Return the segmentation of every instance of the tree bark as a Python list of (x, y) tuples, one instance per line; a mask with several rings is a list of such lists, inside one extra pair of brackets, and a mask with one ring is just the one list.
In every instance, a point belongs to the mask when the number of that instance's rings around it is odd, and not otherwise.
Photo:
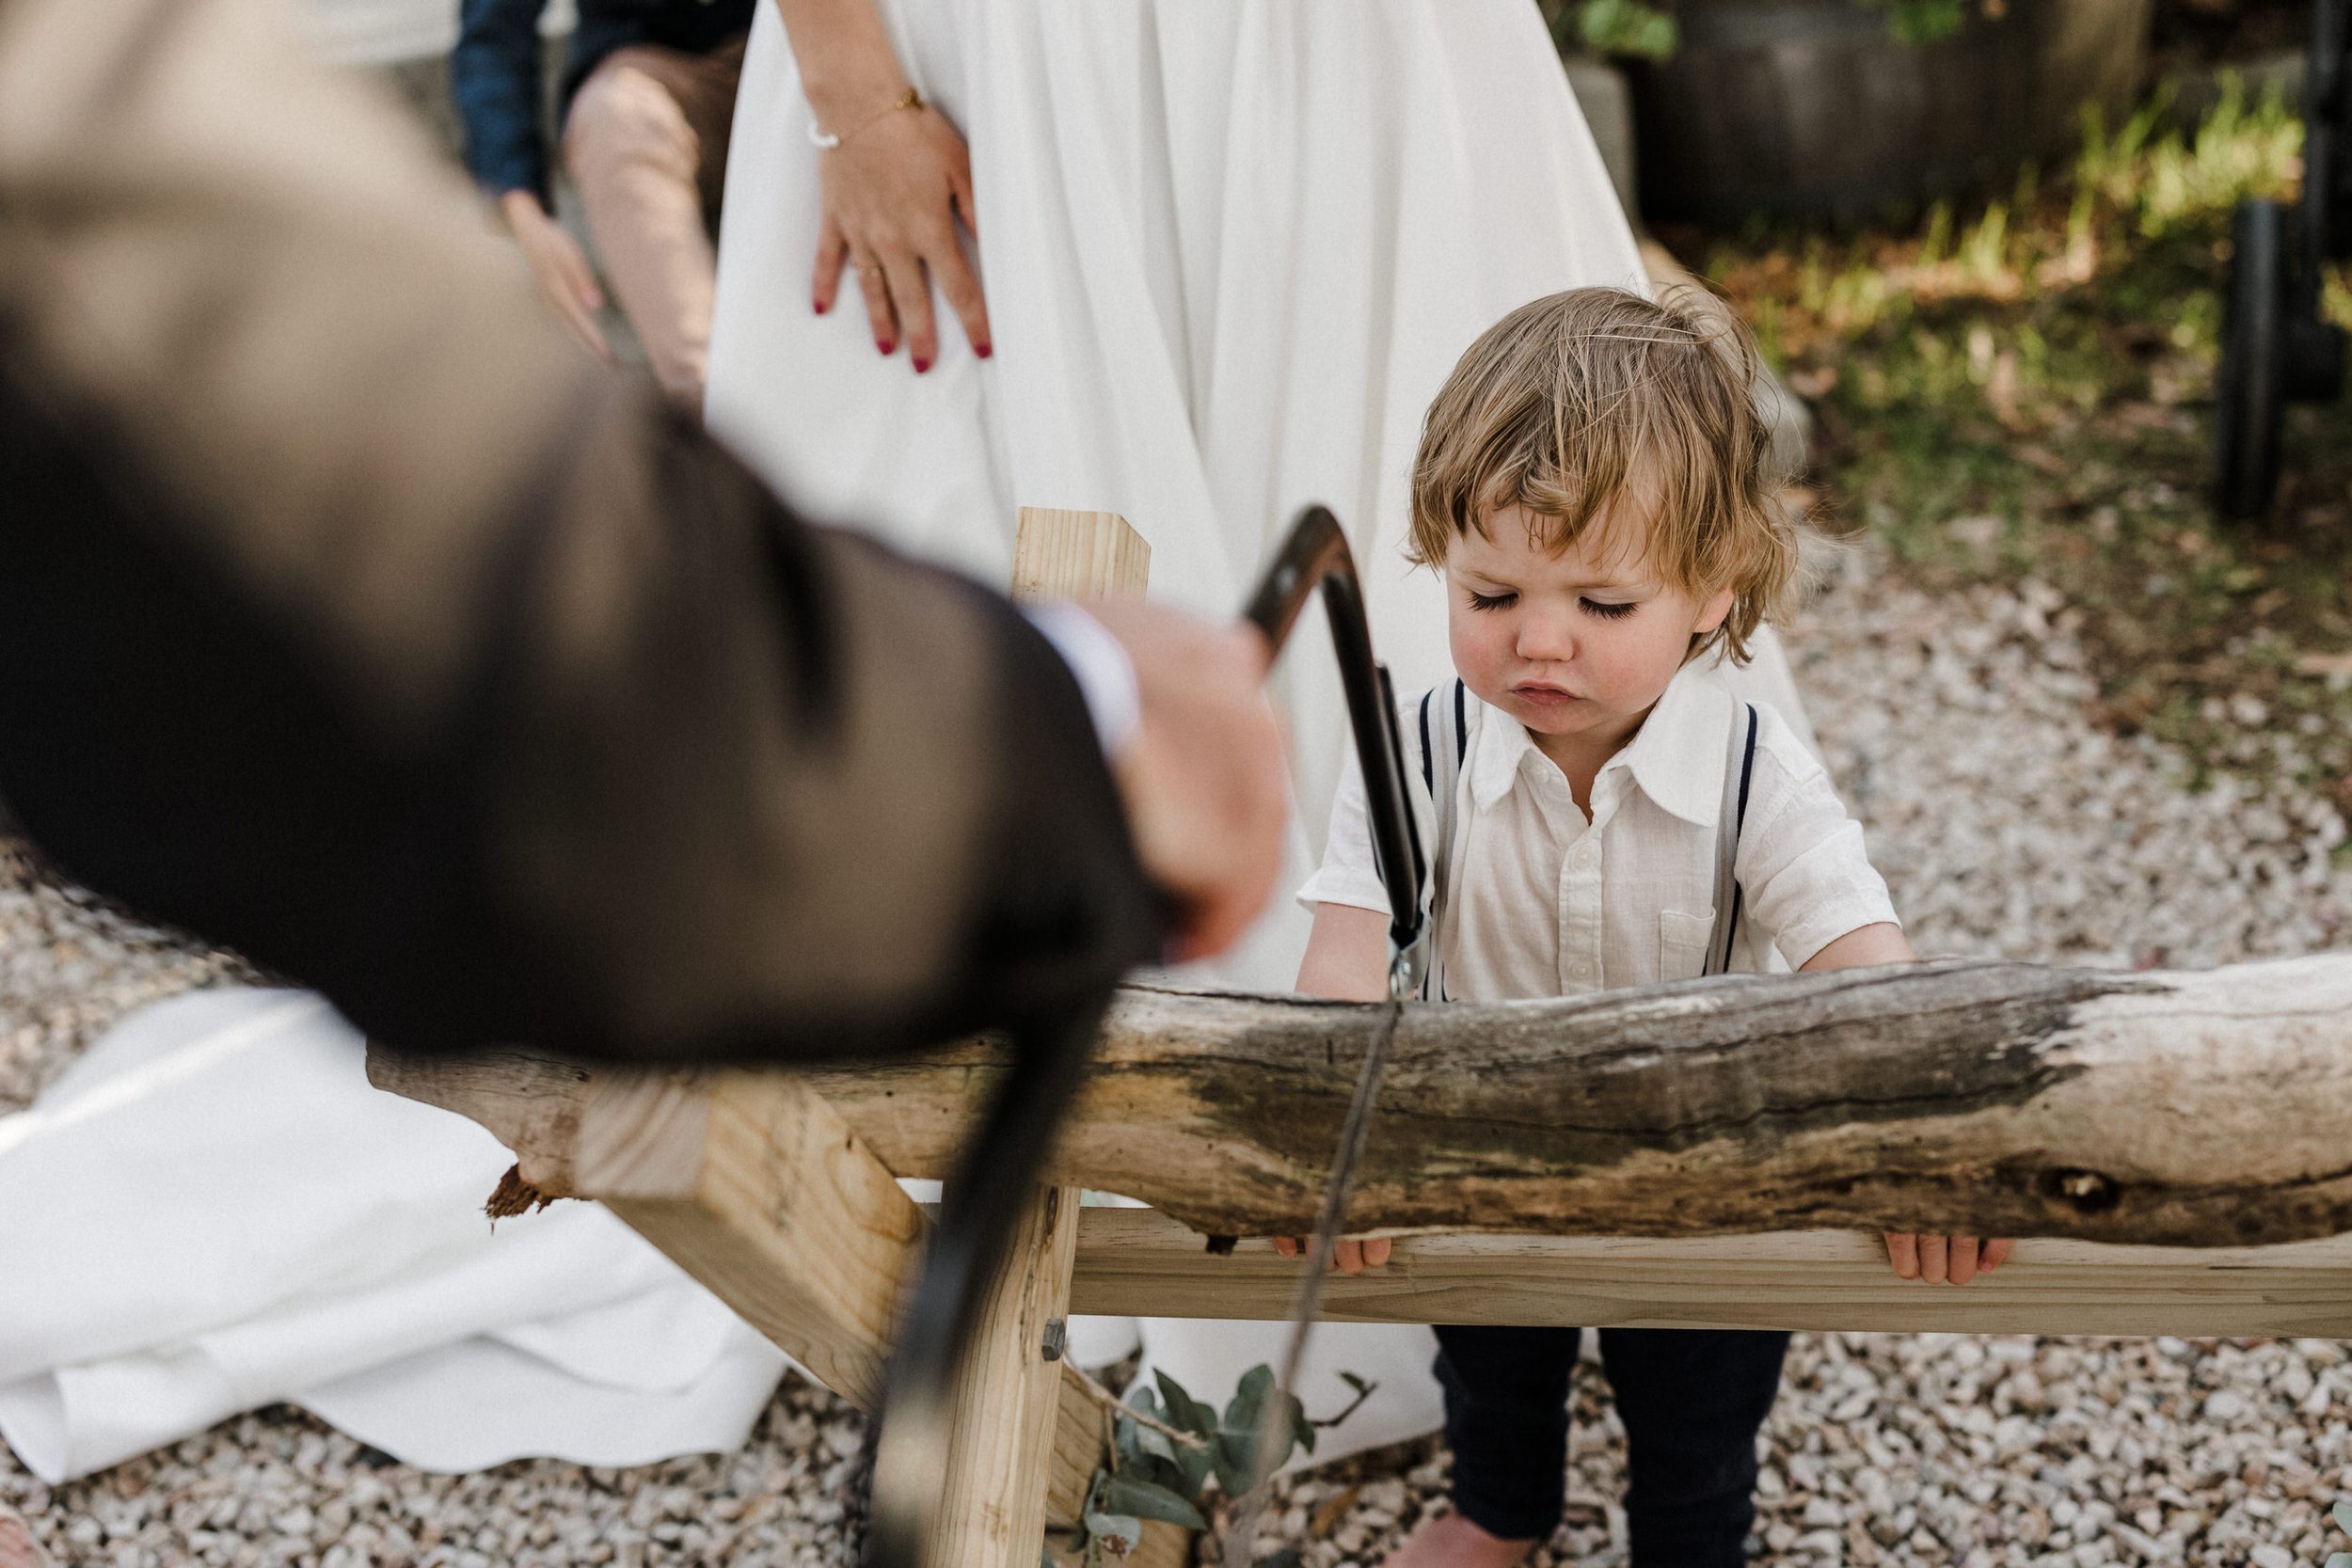
[[(1939, 962), (1809, 975), (1738, 976), (1529, 1004), (1407, 1006), (1391, 1053), (1349, 1214), (1351, 1228), (1656, 1236), (1830, 1227), (1883, 1227), (2189, 1245), (2252, 1245), (2352, 1231), (2352, 954), (2140, 975), (1986, 962)], [(1121, 996), (1052, 1167), (1058, 1179), (1141, 1198), (1211, 1235), (1301, 1233), (1311, 1226), (1349, 1092), (1378, 1006), (1134, 987)], [(993, 1047), (972, 1043), (922, 1058), (816, 1071), (813, 1082), (898, 1175), (939, 1175), (999, 1069)]]
[[(2254, 1245), (2352, 1231), (2352, 953), (2181, 973), (2131, 974), (1980, 962), (1939, 962), (1813, 975), (1739, 976), (1520, 1005), (1407, 1005), (1392, 1050), (1349, 1213), (1351, 1228), (1608, 1236), (1884, 1227), (2195, 1246)], [(1311, 1227), (1357, 1068), (1379, 1006), (1139, 987), (1123, 991), (1051, 1167), (1051, 1179), (1138, 1197), (1210, 1235), (1300, 1234)], [(995, 1046), (975, 1041), (922, 1056), (813, 1070), (809, 1080), (896, 1175), (941, 1176), (1002, 1067)], [(527, 1058), (509, 1055), (481, 1065), (378, 1060), (377, 1082), (485, 1120), (560, 1132), (576, 1082), (553, 1067), (526, 1093)], [(491, 1115), (458, 1082), (479, 1071), (495, 1081)], [(537, 1166), (560, 1172), (564, 1151), (547, 1147)]]

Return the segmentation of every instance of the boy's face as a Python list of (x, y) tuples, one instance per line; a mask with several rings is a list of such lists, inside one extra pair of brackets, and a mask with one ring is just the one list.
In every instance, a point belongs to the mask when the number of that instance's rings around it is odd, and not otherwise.
[(1702, 600), (1652, 567), (1639, 546), (1644, 530), (1623, 501), (1592, 521), (1577, 543), (1557, 554), (1543, 545), (1536, 519), (1517, 505), (1489, 515), (1486, 536), (1474, 531), (1455, 537), (1443, 567), (1449, 593), (1450, 641), (1456, 670), (1471, 692), (1519, 721), (1557, 762), (1561, 752), (1544, 741), (1558, 741), (1596, 765), (1629, 738), (1681, 666), (1693, 635), (1713, 631), (1728, 614), (1734, 594), (1726, 588)]

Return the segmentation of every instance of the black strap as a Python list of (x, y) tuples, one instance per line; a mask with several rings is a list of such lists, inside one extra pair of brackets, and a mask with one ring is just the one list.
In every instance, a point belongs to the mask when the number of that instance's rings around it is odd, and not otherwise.
[[(1735, 865), (1739, 839), (1743, 828), (1750, 789), (1758, 729), (1758, 714), (1754, 703), (1745, 704), (1748, 721), (1739, 786), (1735, 819), (1731, 827)], [(1738, 926), (1743, 899), (1743, 888), (1734, 876), (1730, 911), (1724, 946), (1724, 962), (1727, 973), (1730, 954), (1736, 942)]]

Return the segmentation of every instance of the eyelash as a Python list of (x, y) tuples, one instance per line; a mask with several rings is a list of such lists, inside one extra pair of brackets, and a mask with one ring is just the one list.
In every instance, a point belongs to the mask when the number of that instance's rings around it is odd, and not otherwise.
[[(1607, 603), (1580, 598), (1580, 605), (1588, 613), (1602, 619), (1616, 620), (1631, 614), (1639, 607), (1633, 602)], [(1517, 600), (1516, 594), (1490, 595), (1471, 592), (1469, 596), (1472, 610), (1485, 611), (1504, 609)]]

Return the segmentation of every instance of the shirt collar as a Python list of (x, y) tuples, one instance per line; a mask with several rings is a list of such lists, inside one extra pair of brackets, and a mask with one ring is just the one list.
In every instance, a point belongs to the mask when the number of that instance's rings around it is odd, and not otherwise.
[[(1725, 752), (1733, 698), (1695, 661), (1677, 673), (1630, 743), (1603, 768), (1603, 776), (1621, 768), (1630, 772), (1635, 783), (1659, 807), (1697, 827), (1714, 827), (1720, 817)], [(1548, 767), (1523, 727), (1503, 711), (1477, 703), (1477, 735), (1471, 749), (1470, 786), (1473, 802), (1483, 811), (1508, 794), (1531, 754)]]

